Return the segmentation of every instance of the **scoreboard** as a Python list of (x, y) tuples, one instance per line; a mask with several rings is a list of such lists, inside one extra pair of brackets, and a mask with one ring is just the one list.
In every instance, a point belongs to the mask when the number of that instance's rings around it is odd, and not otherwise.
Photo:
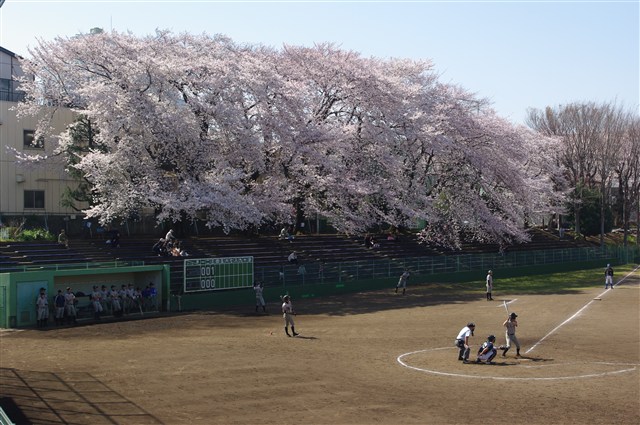
[(184, 259), (184, 293), (192, 292), (207, 291), (253, 287), (254, 277), (253, 257), (248, 256), (244, 257), (209, 258), (199, 259)]

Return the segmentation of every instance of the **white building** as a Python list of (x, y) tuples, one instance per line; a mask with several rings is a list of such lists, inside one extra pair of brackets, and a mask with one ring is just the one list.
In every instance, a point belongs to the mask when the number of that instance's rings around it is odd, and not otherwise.
[[(66, 188), (75, 186), (75, 182), (65, 172), (62, 163), (55, 167), (35, 167), (25, 168), (16, 164), (14, 155), (9, 148), (32, 155), (51, 154), (53, 150), (53, 140), (42, 138), (34, 139), (34, 133), (38, 118), (18, 119), (14, 108), (25, 96), (19, 89), (17, 78), (23, 75), (20, 63), (21, 57), (10, 51), (0, 47), (0, 223), (11, 226), (11, 221), (18, 221), (24, 218), (35, 218), (46, 226), (55, 222), (54, 228), (59, 228), (64, 220), (68, 228), (69, 221), (82, 218), (71, 208), (61, 206), (61, 198)], [(53, 114), (52, 125), (56, 134), (62, 131), (74, 120), (74, 113), (66, 108), (43, 108), (42, 114)], [(85, 204), (78, 207), (84, 208)]]

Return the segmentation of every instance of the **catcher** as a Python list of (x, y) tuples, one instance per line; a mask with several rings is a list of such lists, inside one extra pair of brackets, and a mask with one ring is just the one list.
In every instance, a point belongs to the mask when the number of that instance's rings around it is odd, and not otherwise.
[[(293, 308), (290, 297), (289, 295), (285, 295), (282, 299), (283, 301), (282, 308), (283, 316), (285, 323), (285, 332), (288, 337), (300, 335), (295, 332), (295, 324), (293, 318), (296, 314)], [(291, 325), (292, 335), (290, 333), (289, 335), (288, 326)]]
[(494, 364), (492, 360), (493, 360), (497, 353), (497, 351), (494, 345), (495, 339), (495, 335), (489, 335), (478, 351), (478, 356), (475, 363), (480, 363), (484, 361), (488, 364)]

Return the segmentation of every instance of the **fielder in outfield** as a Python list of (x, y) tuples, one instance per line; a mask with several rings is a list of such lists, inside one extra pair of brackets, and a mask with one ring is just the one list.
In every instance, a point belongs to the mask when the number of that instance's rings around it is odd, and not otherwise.
[[(282, 308), (283, 316), (285, 323), (285, 332), (288, 337), (295, 336), (299, 335), (295, 331), (295, 325), (293, 317), (296, 314), (293, 308), (289, 295), (285, 295), (282, 299), (283, 301)], [(292, 335), (290, 333), (289, 335), (288, 326), (291, 325)]]
[(399, 288), (402, 287), (402, 294), (404, 295), (406, 291), (406, 287), (410, 273), (406, 268), (403, 273), (400, 277), (395, 289), (395, 293), (397, 293)]
[(606, 289), (610, 286), (611, 290), (612, 289), (614, 288), (613, 281), (614, 271), (610, 264), (607, 264), (607, 268), (606, 268), (604, 273), (605, 277), (605, 289)]
[(489, 270), (486, 277), (486, 297), (487, 301), (489, 301), (493, 300), (492, 296), (493, 280), (493, 274), (492, 270)]

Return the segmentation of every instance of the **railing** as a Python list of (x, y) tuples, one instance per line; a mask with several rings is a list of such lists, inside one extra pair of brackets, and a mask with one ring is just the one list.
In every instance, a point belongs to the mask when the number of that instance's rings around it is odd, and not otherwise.
[(455, 273), (471, 271), (486, 271), (490, 269), (505, 269), (530, 266), (541, 266), (551, 264), (584, 262), (598, 260), (616, 259), (624, 263), (638, 261), (640, 250), (637, 246), (624, 247), (614, 246), (587, 247), (499, 253), (488, 253), (445, 256), (416, 257), (400, 259), (380, 259), (331, 263), (304, 262), (302, 268), (298, 265), (288, 265), (255, 268), (255, 278), (262, 281), (267, 286), (282, 286), (331, 283), (342, 283), (373, 279), (398, 277), (406, 268), (414, 275), (428, 275), (444, 273)]
[(94, 262), (76, 263), (54, 264), (42, 264), (20, 265), (10, 266), (0, 269), (0, 272), (17, 272), (40, 271), (79, 270), (85, 269), (108, 268), (113, 268), (139, 266), (145, 265), (145, 261), (134, 261), (118, 260), (111, 262)]

